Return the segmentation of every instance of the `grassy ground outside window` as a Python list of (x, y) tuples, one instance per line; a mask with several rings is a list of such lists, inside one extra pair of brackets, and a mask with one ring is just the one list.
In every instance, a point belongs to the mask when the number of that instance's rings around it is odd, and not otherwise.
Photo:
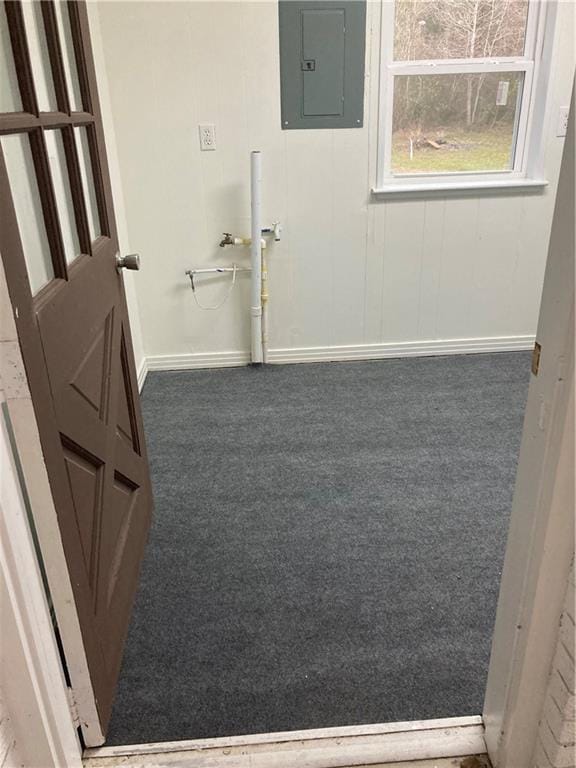
[(420, 137), (414, 144), (411, 159), (410, 154), (410, 132), (394, 132), (392, 144), (392, 170), (395, 175), (422, 173), (437, 174), (455, 172), (505, 171), (511, 168), (513, 158), (512, 151), (513, 127), (509, 125), (483, 130), (464, 130), (460, 127), (452, 129), (445, 129), (440, 137), (436, 132), (426, 138), (437, 143), (440, 139), (439, 148), (435, 148)]

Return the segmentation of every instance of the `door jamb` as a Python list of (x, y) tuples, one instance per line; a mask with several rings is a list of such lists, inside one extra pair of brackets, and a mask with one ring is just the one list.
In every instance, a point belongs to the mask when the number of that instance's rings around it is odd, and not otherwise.
[[(0, 462), (5, 469), (0, 486), (0, 578), (3, 587), (2, 620), (3, 638), (3, 702), (5, 706), (15, 696), (28, 721), (12, 717), (16, 755), (30, 765), (41, 765), (45, 768), (75, 767), (81, 765), (81, 748), (71, 715), (62, 665), (52, 628), (50, 614), (28, 524), (25, 499), (17, 481), (17, 474), (6, 416), (6, 406), (2, 392), (0, 392)], [(10, 673), (17, 669), (17, 677)]]
[[(57, 516), (41, 447), (39, 433), (14, 319), (11, 312), (17, 312), (10, 299), (3, 265), (0, 260), (0, 306), (7, 308), (0, 318), (0, 392), (5, 398), (4, 419), (9, 419), (9, 428), (12, 433), (13, 454), (21, 473), (21, 489), (29, 504), (43, 560), (40, 564), (35, 549), (32, 554), (39, 568), (44, 572), (60, 631), (60, 637), (66, 659), (66, 670), (73, 687), (73, 696), (77, 706), (82, 713), (82, 730), (85, 743), (96, 746), (104, 742), (73, 594), (57, 520)], [(28, 546), (22, 538), (25, 534), (16, 527), (5, 543), (17, 542), (12, 554), (17, 557), (18, 547), (24, 549)], [(41, 638), (47, 632), (46, 627), (39, 623), (35, 628)], [(10, 574), (10, 578), (18, 579), (18, 571)], [(6, 523), (11, 529), (11, 520), (8, 514)], [(50, 633), (54, 640), (54, 632), (50, 625)], [(47, 635), (42, 642), (49, 643)], [(27, 555), (22, 555), (28, 563)]]
[[(28, 439), (27, 430), (36, 430), (36, 424), (8, 299), (2, 265), (0, 261), (0, 306), (7, 310), (0, 312), (0, 468), (0, 580), (2, 584), (2, 628), (4, 633), (11, 626), (10, 641), (3, 634), (2, 655), (3, 704), (9, 708), (16, 738), (15, 753), (34, 765), (42, 765), (46, 768), (79, 768), (81, 764), (81, 746), (71, 713), (67, 685), (48, 605), (42, 574), (29, 523), (32, 507), (39, 501), (38, 492), (47, 487), (47, 497), (39, 507), (43, 510), (52, 501), (41, 453), (35, 456), (34, 447)], [(14, 669), (18, 670), (18, 680), (11, 675)], [(25, 450), (18, 456), (18, 444)], [(36, 490), (35, 495), (29, 492), (33, 485)], [(21, 429), (17, 432), (13, 429), (17, 423)], [(14, 697), (18, 709), (12, 709)]]
[(531, 378), (505, 559), (487, 685), (484, 712), (488, 750), (495, 767), (528, 765), (535, 746), (551, 663), (554, 654), (565, 589), (574, 553), (574, 282), (575, 257), (574, 242), (575, 92), (573, 88), (567, 136), (565, 141), (545, 275), (537, 338), (541, 346), (539, 367)]

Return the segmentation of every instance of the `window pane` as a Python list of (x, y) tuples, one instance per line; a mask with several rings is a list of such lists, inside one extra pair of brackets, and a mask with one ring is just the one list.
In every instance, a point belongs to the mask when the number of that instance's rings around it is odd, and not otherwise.
[(56, 0), (55, 7), (58, 30), (62, 50), (64, 67), (71, 111), (82, 111), (83, 107), (75, 56), (69, 14), (65, 0)]
[(11, 193), (14, 205), (32, 293), (35, 294), (54, 277), (54, 273), (49, 246), (28, 136), (24, 134), (5, 135), (0, 140), (6, 164)]
[(12, 49), (4, 3), (0, 3), (0, 112), (13, 112), (22, 110), (22, 103), (20, 98), (19, 89), (13, 57)]
[(86, 127), (75, 127), (74, 131), (79, 161), (87, 213), (89, 230), (92, 242), (101, 234), (101, 230), (98, 207), (94, 183), (89, 146), (89, 139)]
[(52, 180), (56, 201), (65, 254), (66, 262), (71, 263), (80, 253), (79, 241), (74, 213), (74, 209), (66, 161), (63, 139), (60, 130), (50, 130), (45, 132), (45, 138)]
[(395, 76), (394, 81), (394, 103), (391, 171), (395, 174), (500, 171), (512, 169), (514, 159), (516, 125), (524, 73), (492, 73)]
[(529, 0), (396, 0), (394, 56), (396, 60), (439, 59), (515, 56), (523, 55)]
[(38, 105), (40, 111), (53, 111), (57, 110), (57, 105), (47, 45), (45, 31), (40, 3), (35, 0), (25, 0), (22, 5), (24, 19)]

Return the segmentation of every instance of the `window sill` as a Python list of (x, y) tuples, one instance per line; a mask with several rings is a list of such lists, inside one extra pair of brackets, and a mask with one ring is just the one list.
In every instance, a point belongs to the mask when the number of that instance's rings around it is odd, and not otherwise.
[(548, 181), (541, 179), (516, 178), (503, 180), (417, 183), (395, 183), (371, 189), (372, 196), (376, 198), (391, 197), (406, 198), (457, 196), (494, 195), (505, 193), (529, 193), (540, 192), (548, 185)]

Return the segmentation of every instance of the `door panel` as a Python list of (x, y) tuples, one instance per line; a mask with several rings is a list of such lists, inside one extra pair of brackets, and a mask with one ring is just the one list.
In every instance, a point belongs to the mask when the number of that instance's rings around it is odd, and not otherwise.
[[(85, 8), (84, 4), (43, 2), (36, 17), (47, 44), (51, 72), (39, 69), (47, 63), (31, 58), (38, 45), (28, 46), (26, 34), (29, 12), (20, 2), (3, 2), (1, 11), (7, 21), (11, 58), (17, 77), (17, 93), (2, 102), (18, 109), (0, 114), (0, 245), (21, 343), (78, 615), (101, 732), (106, 733), (143, 552), (151, 519), (151, 489), (122, 276), (116, 270), (117, 239)], [(39, 110), (34, 73), (43, 72), (40, 92), (45, 93), (46, 81), (54, 83), (57, 111), (46, 112)], [(84, 726), (86, 742), (94, 746), (95, 738)], [(26, 200), (33, 200), (32, 216)]]

